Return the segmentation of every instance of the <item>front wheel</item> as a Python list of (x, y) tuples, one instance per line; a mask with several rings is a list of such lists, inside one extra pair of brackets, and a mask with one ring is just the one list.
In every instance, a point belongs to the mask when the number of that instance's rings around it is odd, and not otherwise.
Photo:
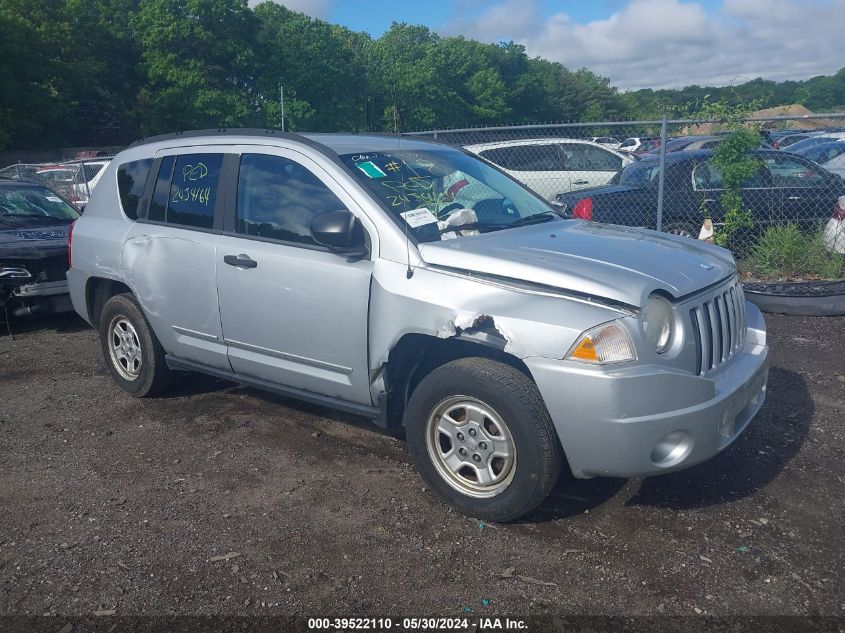
[(410, 453), (421, 476), (439, 496), (465, 514), (498, 522), (513, 521), (533, 510), (545, 499), (558, 479), (563, 458), (553, 425), (536, 385), (524, 374), (511, 366), (485, 358), (466, 358), (451, 362), (436, 369), (424, 378), (413, 392), (406, 413), (406, 431)]

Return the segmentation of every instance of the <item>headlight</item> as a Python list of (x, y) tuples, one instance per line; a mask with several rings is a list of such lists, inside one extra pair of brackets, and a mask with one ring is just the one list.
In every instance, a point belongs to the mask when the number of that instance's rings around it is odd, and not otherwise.
[(673, 340), (675, 327), (675, 314), (671, 303), (663, 297), (656, 295), (651, 295), (641, 313), (641, 317), (646, 339), (650, 342), (657, 353), (663, 353), (669, 349)]
[(565, 359), (596, 364), (608, 364), (636, 360), (636, 354), (632, 339), (625, 329), (617, 322), (613, 321), (595, 327), (583, 333), (566, 354)]

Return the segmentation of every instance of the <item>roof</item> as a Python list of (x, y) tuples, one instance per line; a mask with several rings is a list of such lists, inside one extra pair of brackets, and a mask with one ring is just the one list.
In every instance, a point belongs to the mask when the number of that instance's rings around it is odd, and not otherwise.
[[(583, 144), (600, 147), (605, 150), (609, 149), (604, 144), (596, 143), (591, 140), (574, 138), (558, 137), (546, 138), (530, 138), (501, 141), (469, 145), (465, 146), (466, 149), (474, 153), (491, 149), (495, 149), (518, 146), (529, 144), (534, 145), (547, 145), (561, 143), (574, 143)], [(595, 138), (606, 138), (604, 137), (592, 137)]]
[(214, 139), (218, 137), (236, 137), (287, 140), (317, 147), (323, 150), (327, 149), (338, 154), (342, 154), (369, 151), (383, 151), (405, 149), (429, 149), (433, 146), (443, 146), (447, 144), (432, 140), (420, 140), (398, 135), (371, 133), (360, 134), (354, 133), (308, 133), (300, 134), (268, 129), (240, 128), (222, 128), (218, 129), (195, 130), (155, 136), (137, 140), (129, 147), (136, 147), (170, 140), (187, 139)]

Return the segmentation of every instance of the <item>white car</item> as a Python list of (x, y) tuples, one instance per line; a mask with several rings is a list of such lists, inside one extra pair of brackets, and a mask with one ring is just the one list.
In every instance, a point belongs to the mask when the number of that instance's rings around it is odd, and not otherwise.
[(83, 208), (87, 203), (90, 195), (105, 170), (103, 169), (110, 163), (111, 158), (99, 160), (85, 160), (78, 163), (79, 169), (77, 176), (77, 183), (73, 187), (78, 203)]
[(617, 148), (621, 151), (636, 152), (643, 143), (647, 141), (655, 140), (656, 137), (631, 137), (622, 141)]
[(593, 137), (590, 139), (591, 141), (612, 149), (619, 149), (621, 142), (617, 138), (610, 136), (601, 136), (599, 137)]
[(554, 200), (556, 194), (607, 184), (623, 168), (632, 162), (633, 158), (594, 142), (578, 139), (556, 138), (541, 138), (472, 145), (465, 149), (499, 166), (510, 175), (548, 200)]

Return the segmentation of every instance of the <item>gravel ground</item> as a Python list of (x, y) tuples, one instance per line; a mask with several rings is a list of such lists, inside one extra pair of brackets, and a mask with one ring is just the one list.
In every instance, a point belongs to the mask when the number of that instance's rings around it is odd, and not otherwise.
[(404, 442), (384, 434), (364, 420), (200, 376), (185, 378), (168, 397), (136, 401), (120, 391), (106, 373), (94, 331), (73, 315), (15, 324), (16, 340), (0, 339), (0, 615), (89, 615), (99, 611), (133, 614), (463, 615), (469, 607), (476, 614), (728, 615), (770, 614), (845, 616), (845, 567), (843, 431), (845, 404), (845, 318), (810, 319), (768, 316), (772, 365), (766, 406), (740, 439), (715, 459), (687, 471), (644, 480), (562, 481), (550, 499), (525, 521), (511, 525), (487, 525), (450, 511), (426, 490), (411, 466)]

